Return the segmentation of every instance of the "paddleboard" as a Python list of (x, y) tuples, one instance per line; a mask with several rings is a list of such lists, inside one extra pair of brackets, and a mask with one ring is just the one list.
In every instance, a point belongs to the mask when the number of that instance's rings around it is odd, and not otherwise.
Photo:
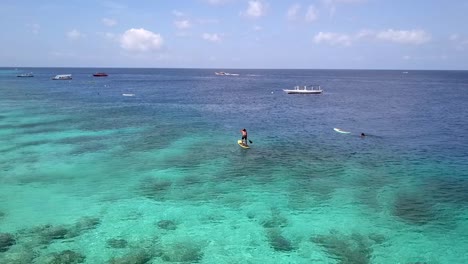
[(342, 130), (338, 128), (334, 128), (335, 131), (339, 133), (347, 134), (350, 133), (350, 132)]
[(237, 142), (239, 146), (245, 149), (249, 149), (250, 147), (242, 142), (242, 140), (238, 140)]

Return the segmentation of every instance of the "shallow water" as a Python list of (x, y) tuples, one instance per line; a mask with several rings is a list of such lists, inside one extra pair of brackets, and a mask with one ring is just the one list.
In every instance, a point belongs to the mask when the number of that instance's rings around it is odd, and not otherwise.
[[(213, 70), (181, 69), (74, 69), (34, 68), (0, 70), (0, 110), (0, 262), (48, 263), (65, 256), (87, 263), (109, 263), (132, 259), (137, 263), (409, 263), (463, 263), (468, 261), (466, 246), (468, 242), (468, 159), (468, 140), (466, 134), (468, 71), (411, 71), (405, 75), (401, 71), (307, 70), (228, 70), (241, 76), (215, 76)], [(308, 84), (320, 84), (325, 92), (321, 95), (286, 95), (281, 89)], [(241, 149), (236, 143), (244, 126), (249, 131), (250, 149)], [(54, 74), (73, 74), (72, 81), (51, 81)], [(20, 71), (35, 73), (34, 78), (15, 78)], [(108, 78), (92, 78), (94, 71), (106, 71)], [(334, 126), (352, 132), (348, 134), (335, 133)]]

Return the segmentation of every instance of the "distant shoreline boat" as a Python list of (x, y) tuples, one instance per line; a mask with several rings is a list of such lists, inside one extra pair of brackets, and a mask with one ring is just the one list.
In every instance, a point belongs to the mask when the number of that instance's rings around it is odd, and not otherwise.
[(230, 73), (224, 72), (215, 72), (215, 75), (222, 76), (239, 76), (239, 74)]
[(70, 80), (72, 79), (72, 75), (70, 74), (63, 74), (61, 75), (57, 75), (51, 79), (55, 80)]
[(17, 77), (33, 77), (35, 76), (31, 73), (25, 73), (21, 74), (18, 74)]
[(320, 86), (295, 86), (294, 89), (283, 89), (283, 91), (289, 94), (321, 94), (323, 91)]
[(99, 73), (94, 73), (93, 76), (96, 77), (107, 77), (108, 75), (108, 74), (101, 72), (97, 72)]

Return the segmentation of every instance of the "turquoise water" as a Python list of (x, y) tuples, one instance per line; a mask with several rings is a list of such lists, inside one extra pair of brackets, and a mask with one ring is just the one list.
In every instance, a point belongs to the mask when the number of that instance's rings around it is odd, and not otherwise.
[[(277, 70), (225, 70), (240, 76), (214, 76), (214, 70), (180, 69), (4, 69), (0, 71), (0, 88), (3, 94), (0, 100), (0, 263), (463, 263), (468, 262), (468, 172), (468, 141), (463, 132), (467, 127), (465, 106), (467, 98), (468, 71), (414, 71), (407, 74), (397, 71)], [(321, 84), (325, 94), (315, 96), (286, 95), (281, 89), (311, 83)], [(244, 126), (249, 131), (250, 149), (241, 149), (236, 143)], [(73, 81), (51, 81), (53, 75), (73, 73)], [(98, 71), (110, 73), (108, 78), (93, 78), (91, 74)], [(34, 78), (15, 78), (22, 71), (35, 73)], [(348, 130), (350, 134), (335, 133), (334, 126)], [(369, 136), (360, 138), (361, 131)]]

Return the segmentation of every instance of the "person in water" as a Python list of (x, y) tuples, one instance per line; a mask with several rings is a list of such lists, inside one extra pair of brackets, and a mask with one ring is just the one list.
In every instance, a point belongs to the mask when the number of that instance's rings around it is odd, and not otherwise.
[(241, 139), (244, 144), (247, 145), (248, 145), (247, 142), (248, 141), (247, 138), (247, 132), (245, 128), (241, 130), (242, 135), (242, 139)]
[(361, 137), (364, 137), (367, 136), (363, 133), (361, 133)]

